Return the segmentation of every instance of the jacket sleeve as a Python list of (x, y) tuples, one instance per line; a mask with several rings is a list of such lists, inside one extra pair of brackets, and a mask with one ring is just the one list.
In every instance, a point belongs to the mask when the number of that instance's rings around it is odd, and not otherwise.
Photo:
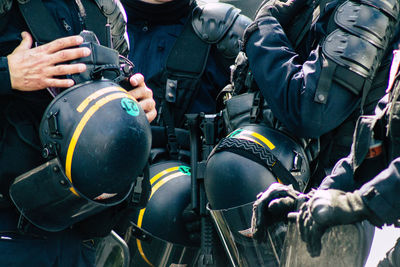
[(400, 202), (400, 158), (394, 159), (388, 167), (388, 168), (379, 173), (376, 177), (361, 187), (360, 190), (364, 202), (379, 219), (389, 224), (393, 223), (399, 218)]
[(349, 192), (354, 190), (356, 186), (354, 180), (353, 169), (351, 165), (351, 161), (350, 157), (346, 157), (337, 162), (333, 169), (331, 174), (325, 177), (318, 188), (323, 190), (330, 189), (335, 189), (344, 191)]
[(331, 87), (326, 104), (321, 104), (314, 101), (315, 93), (322, 67), (321, 46), (317, 47), (305, 56), (306, 60), (301, 60), (300, 55), (296, 53), (292, 47), (281, 26), (274, 17), (266, 16), (257, 21), (258, 28), (250, 37), (245, 48), (255, 80), (275, 116), (291, 131), (301, 137), (318, 137), (335, 128), (347, 118), (358, 105), (359, 101), (358, 97), (349, 91), (334, 82)]
[(8, 95), (13, 93), (12, 91), (10, 77), (9, 71), (7, 58), (5, 57), (0, 57), (0, 96), (3, 95)]

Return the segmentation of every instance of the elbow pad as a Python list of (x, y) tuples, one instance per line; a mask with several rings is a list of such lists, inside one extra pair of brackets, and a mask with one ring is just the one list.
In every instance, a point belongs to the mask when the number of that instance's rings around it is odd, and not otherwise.
[(334, 29), (330, 29), (330, 33), (323, 42), (322, 46), (323, 62), (323, 66), (315, 98), (315, 102), (326, 103), (327, 96), (332, 80), (357, 95), (359, 95), (368, 90), (386, 51), (392, 39), (399, 20), (399, 2), (396, 0), (362, 0), (358, 2), (348, 0), (339, 6), (333, 15), (335, 24)]

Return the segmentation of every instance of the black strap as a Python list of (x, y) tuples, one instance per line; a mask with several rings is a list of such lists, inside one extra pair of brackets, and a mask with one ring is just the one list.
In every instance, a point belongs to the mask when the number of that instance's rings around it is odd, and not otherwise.
[[(171, 51), (168, 56), (166, 64), (167, 75), (167, 79), (165, 87), (165, 91), (164, 100), (162, 104), (162, 115), (165, 124), (168, 140), (168, 151), (173, 158), (178, 156), (178, 145), (174, 126), (173, 105), (176, 102), (179, 77), (193, 78), (193, 82), (200, 78), (204, 72), (208, 57), (211, 45), (200, 39), (194, 31), (191, 22), (192, 18), (190, 16), (185, 24), (181, 34), (177, 39)], [(194, 91), (191, 100), (187, 103), (180, 103), (183, 107), (182, 112), (185, 112), (191, 103), (196, 95)], [(189, 92), (182, 91), (183, 94)]]
[(260, 91), (256, 91), (258, 92), (255, 92), (253, 101), (250, 112), (250, 123), (257, 123), (260, 121), (261, 117), (264, 100), (263, 96)]
[[(82, 0), (82, 5), (84, 6), (86, 15), (84, 19), (84, 21), (86, 28), (94, 32), (95, 32), (96, 35), (101, 45), (109, 47), (108, 46), (109, 36), (106, 36), (109, 34), (106, 29), (107, 20), (106, 16), (102, 13), (100, 9), (95, 2), (96, 1), (90, 0)], [(102, 19), (100, 22), (100, 18)]]
[(300, 191), (301, 190), (298, 182), (293, 176), (282, 164), (270, 151), (254, 142), (248, 140), (235, 138), (223, 138), (216, 147), (210, 154), (209, 159), (215, 153), (219, 151), (227, 151), (243, 156), (264, 166), (274, 174), (276, 178), (280, 180), (282, 183), (287, 185), (292, 184), (295, 189)]
[(331, 86), (333, 78), (336, 68), (337, 64), (333, 61), (329, 60), (322, 55), (323, 59), (322, 64), (323, 64), (320, 77), (319, 79), (317, 88), (315, 94), (314, 101), (318, 103), (326, 104)]
[[(21, 12), (32, 34), (36, 41), (40, 43), (47, 43), (56, 39), (63, 37), (54, 19), (48, 11), (48, 10), (44, 5), (41, 0), (32, 0), (28, 1), (23, 1), (25, 2), (18, 1)], [(46, 29), (44, 31), (44, 24)]]
[(169, 72), (179, 76), (182, 75), (185, 77), (199, 77), (203, 74), (207, 62), (211, 44), (209, 44), (200, 39), (194, 31), (191, 23), (192, 17), (190, 16), (185, 24), (181, 34), (176, 41), (167, 59), (166, 68)]
[(163, 101), (162, 106), (163, 104), (163, 109), (162, 116), (165, 124), (165, 128), (167, 137), (167, 149), (169, 154), (171, 158), (177, 160), (179, 155), (179, 144), (178, 144), (174, 125), (174, 121), (170, 105), (165, 101)]
[(151, 192), (150, 176), (149, 171), (149, 164), (148, 162), (144, 168), (143, 173), (143, 174), (137, 177), (133, 190), (132, 194), (131, 203), (128, 204), (130, 204), (137, 208), (144, 208), (146, 205), (149, 199)]
[(360, 79), (359, 75), (348, 69), (340, 66), (332, 60), (326, 58), (322, 55), (323, 59), (322, 64), (323, 64), (320, 77), (318, 83), (314, 98), (315, 102), (323, 104), (326, 104), (331, 87), (333, 81), (334, 81), (356, 95), (361, 94), (361, 114), (363, 114), (363, 108), (367, 98), (369, 92), (371, 87), (371, 81), (368, 79)]

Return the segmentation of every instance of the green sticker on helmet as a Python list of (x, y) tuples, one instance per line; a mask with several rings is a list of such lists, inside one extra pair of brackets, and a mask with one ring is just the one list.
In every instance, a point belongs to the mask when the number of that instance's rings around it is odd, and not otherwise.
[(179, 171), (185, 174), (186, 175), (190, 176), (191, 174), (191, 168), (187, 166), (179, 166)]
[(243, 133), (243, 129), (240, 129), (240, 128), (236, 130), (228, 135), (228, 138), (233, 138), (241, 134), (242, 131)]
[(134, 100), (127, 98), (123, 98), (121, 101), (121, 105), (122, 107), (129, 115), (134, 116), (138, 116), (140, 112), (138, 105)]

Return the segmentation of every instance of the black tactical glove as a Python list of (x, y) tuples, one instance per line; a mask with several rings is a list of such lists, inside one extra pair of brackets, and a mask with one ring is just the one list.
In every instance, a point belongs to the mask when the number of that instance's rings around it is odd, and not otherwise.
[(317, 190), (311, 198), (310, 200), (300, 206), (300, 211), (297, 217), (297, 225), (298, 225), (302, 240), (307, 243), (307, 249), (312, 257), (319, 256), (321, 251), (321, 240), (322, 236), (328, 227), (336, 225), (350, 224), (368, 219), (372, 222), (373, 215), (364, 203), (358, 191), (352, 192), (346, 192), (333, 189), (327, 190)]
[(278, 183), (273, 183), (265, 192), (258, 194), (257, 199), (253, 205), (253, 210), (251, 226), (252, 237), (260, 242), (264, 240), (266, 235), (266, 228), (271, 225), (277, 222), (286, 220), (288, 213), (296, 210), (299, 206), (299, 201), (302, 203), (306, 201), (306, 195), (303, 194), (293, 189), (292, 185), (283, 185)]
[(184, 210), (182, 214), (182, 219), (183, 219), (186, 231), (189, 233), (189, 238), (191, 242), (195, 245), (200, 245), (201, 235), (201, 216), (192, 209), (190, 203)]
[(284, 30), (290, 23), (294, 21), (294, 17), (302, 11), (300, 10), (310, 4), (311, 0), (285, 0), (287, 1), (279, 0), (265, 0), (260, 6), (256, 13), (254, 21), (260, 18), (267, 16), (272, 16), (276, 18), (281, 25)]

